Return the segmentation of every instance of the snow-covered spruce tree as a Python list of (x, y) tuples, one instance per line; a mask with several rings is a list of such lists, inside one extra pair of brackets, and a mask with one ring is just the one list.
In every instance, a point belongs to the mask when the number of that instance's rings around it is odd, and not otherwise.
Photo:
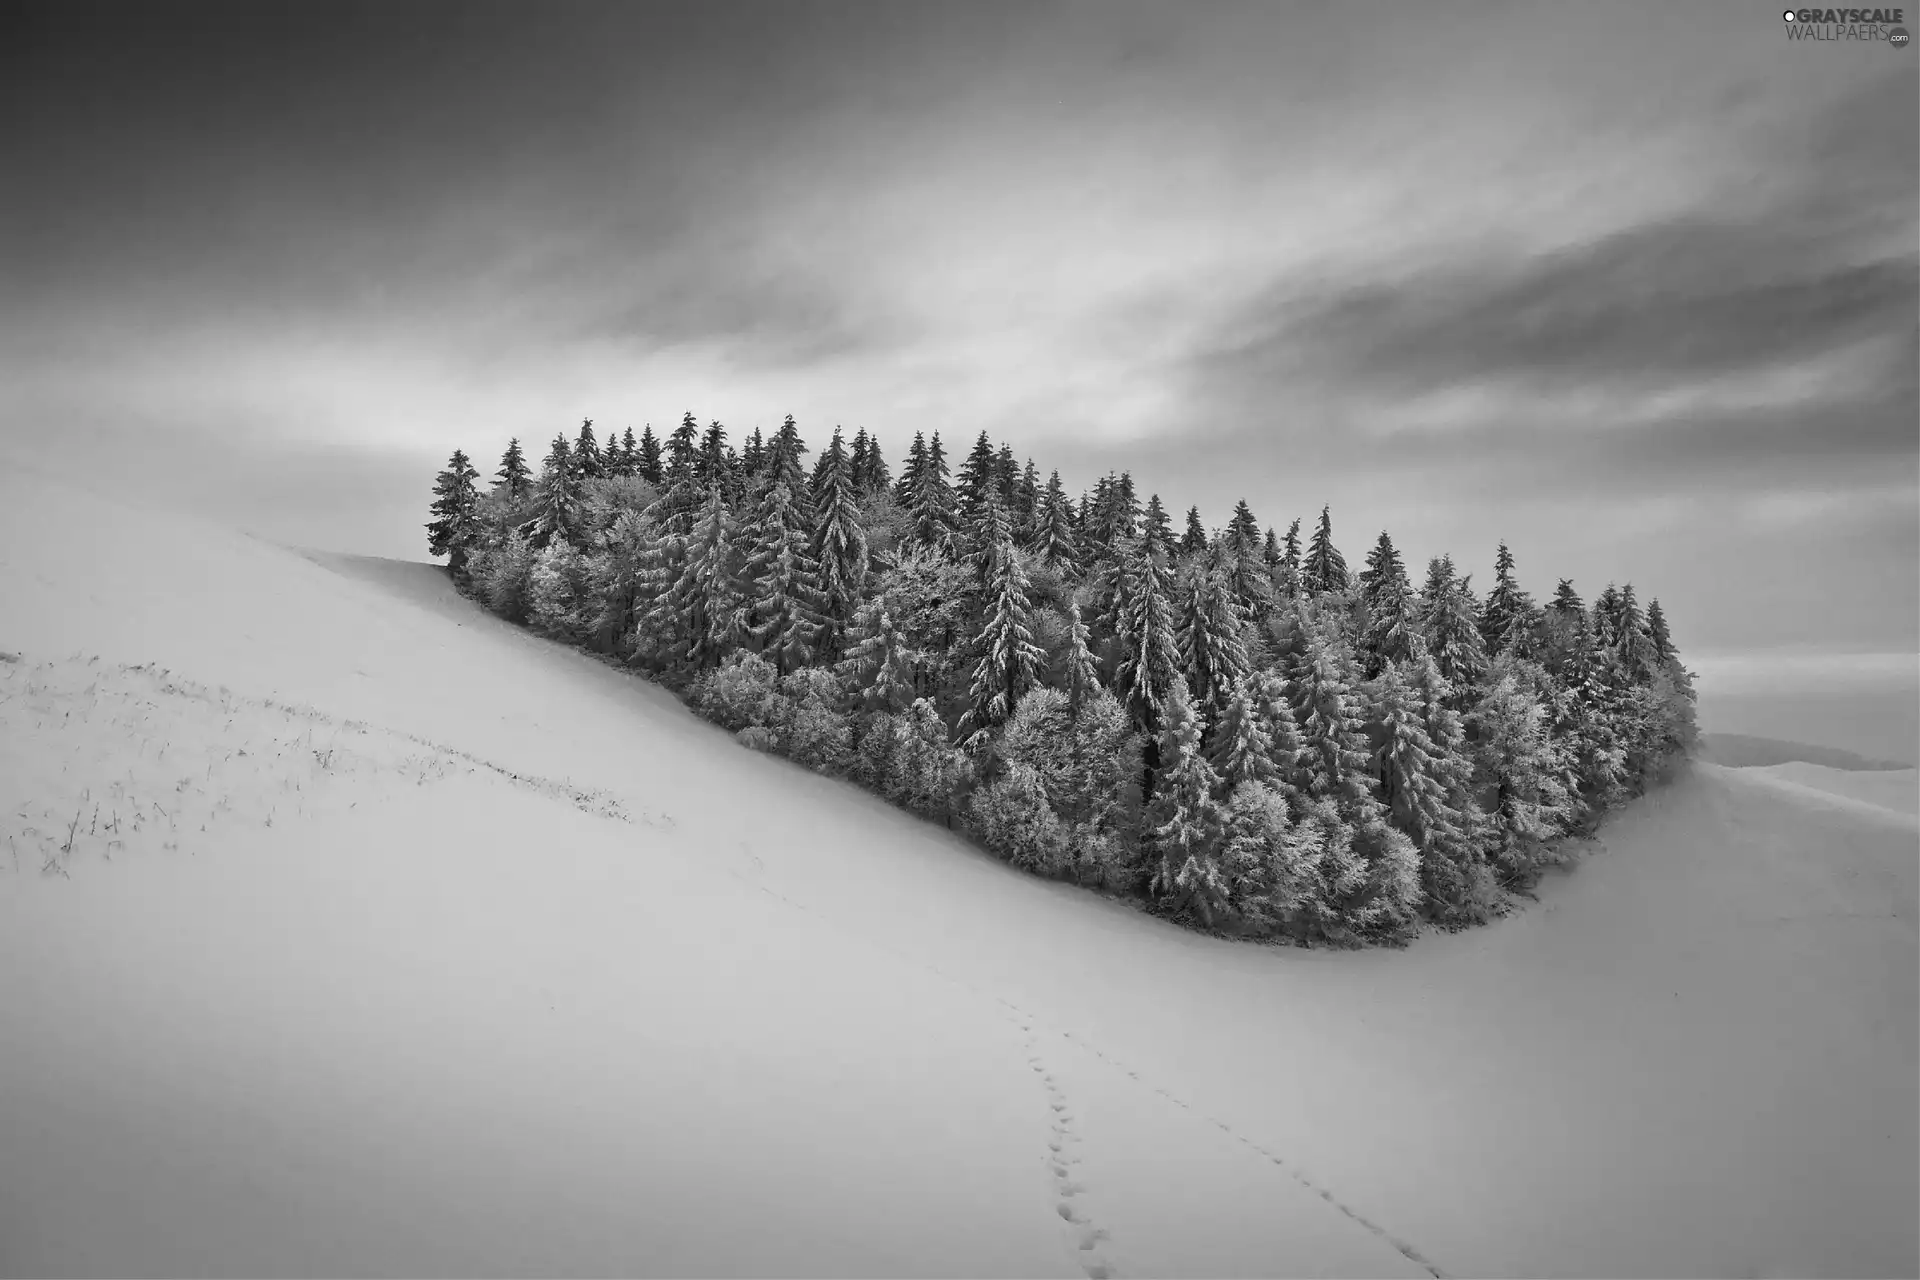
[(920, 657), (903, 630), (893, 620), (882, 598), (863, 603), (850, 630), (848, 650), (837, 669), (850, 696), (860, 708), (894, 714), (904, 711), (916, 698), (915, 669)]
[(1479, 629), (1485, 651), (1489, 656), (1513, 650), (1525, 657), (1529, 639), (1536, 625), (1536, 607), (1530, 595), (1520, 588), (1514, 574), (1515, 560), (1506, 542), (1501, 541), (1496, 554), (1494, 584), (1481, 609)]
[(1272, 757), (1273, 743), (1259, 706), (1258, 675), (1248, 672), (1236, 682), (1209, 739), (1209, 760), (1225, 788), (1231, 789), (1244, 782), (1268, 783), (1277, 773)]
[(1179, 662), (1205, 730), (1220, 718), (1235, 687), (1250, 669), (1247, 647), (1247, 622), (1224, 576), (1203, 565), (1197, 565), (1188, 573), (1188, 588), (1180, 602), (1176, 636)]
[(669, 438), (662, 482), (662, 492), (653, 515), (656, 525), (666, 534), (685, 538), (690, 534), (698, 514), (708, 496), (699, 483), (699, 431), (690, 410)]
[(917, 493), (921, 474), (925, 467), (928, 453), (925, 433), (916, 431), (901, 471), (894, 483), (894, 497), (901, 508), (911, 511)]
[(510, 439), (509, 444), (502, 457), (501, 465), (496, 475), (496, 487), (502, 489), (510, 502), (517, 503), (525, 499), (532, 487), (532, 475), (519, 442), (516, 436)]
[(1033, 640), (1028, 578), (1012, 539), (1009, 518), (996, 497), (989, 495), (982, 521), (988, 543), (977, 553), (988, 581), (986, 619), (970, 648), (975, 661), (967, 709), (959, 727), (962, 738), (974, 747), (984, 747), (989, 733), (1010, 716), (1016, 703), (1037, 682), (1044, 656)]
[(1574, 805), (1569, 786), (1572, 764), (1564, 745), (1550, 733), (1550, 712), (1540, 693), (1552, 687), (1545, 669), (1510, 654), (1495, 659), (1484, 691), (1469, 717), (1476, 782), (1486, 798), (1489, 832), (1485, 856), (1500, 879), (1512, 888), (1530, 888), (1545, 867), (1562, 860), (1554, 844), (1573, 820)]
[(1229, 884), (1219, 861), (1225, 816), (1216, 797), (1221, 783), (1202, 749), (1202, 726), (1183, 679), (1175, 674), (1165, 700), (1164, 726), (1160, 735), (1160, 774), (1147, 808), (1146, 830), (1153, 859), (1148, 891), (1165, 900), (1176, 914), (1193, 916), (1211, 927), (1222, 916), (1229, 896)]
[(447, 467), (435, 477), (434, 500), (429, 509), (433, 519), (426, 525), (431, 556), (448, 556), (450, 572), (456, 584), (464, 588), (467, 583), (467, 559), (480, 534), (477, 516), (478, 494), (475, 483), (479, 476), (465, 453), (457, 448), (450, 457)]
[(1647, 619), (1640, 609), (1634, 587), (1628, 582), (1619, 591), (1616, 605), (1613, 643), (1614, 651), (1628, 677), (1637, 685), (1644, 685), (1650, 682), (1660, 662)]
[(963, 540), (954, 493), (948, 479), (948, 470), (939, 433), (935, 431), (914, 477), (914, 486), (907, 505), (912, 518), (914, 540), (920, 547), (952, 559), (959, 555)]
[(1237, 505), (1235, 513), (1216, 551), (1215, 563), (1225, 575), (1241, 612), (1256, 628), (1272, 615), (1275, 605), (1275, 591), (1271, 568), (1265, 563), (1259, 529), (1246, 503), (1243, 499)]
[(631, 656), (631, 636), (648, 603), (646, 571), (657, 534), (646, 514), (626, 510), (616, 518), (608, 531), (600, 554), (595, 557), (590, 591), (597, 606), (589, 626), (591, 645), (596, 651), (623, 657)]
[(1150, 495), (1142, 516), (1142, 538), (1158, 545), (1162, 550), (1170, 566), (1173, 560), (1177, 546), (1169, 518), (1158, 494)]
[(745, 569), (751, 598), (750, 641), (784, 674), (811, 661), (821, 628), (819, 570), (813, 559), (803, 516), (795, 507), (787, 475), (777, 467), (756, 511), (750, 530), (752, 549)]
[(863, 494), (884, 494), (890, 491), (892, 484), (892, 477), (889, 465), (885, 459), (878, 436), (869, 438), (869, 448), (865, 465), (856, 472), (857, 486)]
[[(1333, 543), (1329, 507), (1324, 507), (1301, 568), (1302, 586), (1310, 594), (1344, 591), (1349, 585), (1349, 575), (1345, 559)], [(1297, 535), (1290, 531), (1289, 543), (1295, 542)]]
[[(1486, 891), (1479, 882), (1478, 816), (1467, 793), (1468, 765), (1459, 752), (1461, 742), (1436, 743), (1429, 731), (1427, 702), (1443, 695), (1430, 657), (1424, 663), (1436, 688), (1424, 691), (1414, 688), (1396, 664), (1389, 664), (1372, 686), (1373, 704), (1370, 721), (1374, 771), (1381, 799), (1394, 826), (1412, 840), (1420, 853), (1420, 874), (1428, 911), (1440, 922), (1453, 925), (1484, 920)], [(1442, 721), (1450, 726), (1458, 739), (1458, 722)], [(1442, 706), (1436, 708), (1442, 717), (1450, 715)]]
[(1223, 807), (1223, 833), (1218, 860), (1228, 887), (1227, 915), (1244, 931), (1260, 934), (1283, 933), (1309, 943), (1343, 931), (1321, 896), (1322, 864), (1327, 839), (1319, 811), (1302, 808), (1298, 815), (1284, 793), (1260, 781), (1245, 780), (1231, 786)]
[(721, 489), (715, 485), (688, 540), (682, 589), (673, 592), (672, 600), (682, 612), (686, 661), (693, 670), (714, 668), (745, 641), (743, 621), (749, 587), (740, 555), (738, 531)]
[[(1304, 566), (1304, 557), (1300, 535), (1300, 520), (1296, 517), (1290, 524), (1288, 531), (1279, 547), (1280, 553), (1275, 572), (1276, 585), (1285, 597), (1294, 598), (1307, 590)], [(1328, 512), (1323, 510), (1323, 523), (1329, 523)], [(1330, 523), (1328, 543), (1331, 546)]]
[(1069, 717), (1076, 717), (1095, 692), (1103, 688), (1099, 677), (1097, 661), (1092, 651), (1091, 632), (1083, 618), (1077, 601), (1069, 604), (1068, 644), (1063, 656), (1060, 686), (1066, 695)]
[[(1356, 690), (1359, 675), (1341, 642), (1310, 623), (1292, 690), (1293, 707), (1302, 740), (1299, 779), (1307, 803), (1327, 802), (1337, 814), (1343, 830), (1329, 832), (1325, 866), (1335, 878), (1322, 886), (1322, 899), (1356, 935), (1395, 936), (1413, 921), (1421, 902), (1419, 854), (1409, 839), (1392, 827), (1376, 793), (1365, 733), (1364, 707)], [(1348, 864), (1349, 857), (1359, 868), (1357, 875)]]
[(1411, 588), (1402, 561), (1388, 533), (1383, 530), (1358, 578), (1359, 596), (1367, 624), (1359, 649), (1364, 677), (1374, 679), (1391, 663), (1410, 661), (1422, 643), (1411, 598)]
[(1041, 489), (1036, 466), (1030, 457), (1024, 464), (1014, 488), (1013, 499), (1009, 509), (1014, 525), (1016, 542), (1025, 547), (1032, 548), (1039, 522)]
[(987, 433), (983, 430), (979, 434), (956, 479), (955, 488), (958, 508), (963, 524), (976, 539), (980, 538), (987, 505), (990, 500), (999, 501), (999, 489), (995, 452)]
[(620, 445), (617, 452), (617, 465), (612, 468), (615, 474), (625, 477), (634, 477), (639, 475), (640, 461), (640, 452), (634, 434), (629, 424), (623, 431)]
[(806, 477), (806, 442), (801, 437), (801, 430), (789, 412), (772, 439), (766, 443), (766, 486), (771, 487), (785, 479), (788, 494), (802, 529), (811, 532), (814, 527), (814, 498)]
[(734, 466), (726, 428), (717, 420), (712, 420), (701, 434), (695, 459), (694, 472), (696, 483), (704, 493), (718, 488), (732, 507), (744, 498), (744, 488)]
[(1042, 562), (1070, 576), (1077, 574), (1080, 560), (1069, 502), (1063, 490), (1058, 472), (1054, 470), (1040, 499), (1033, 536), (1029, 545)]
[(584, 419), (571, 453), (577, 477), (583, 481), (600, 478), (605, 474), (605, 459), (593, 431), (591, 419)]
[(1158, 767), (1157, 740), (1165, 722), (1166, 701), (1181, 665), (1170, 597), (1172, 584), (1163, 546), (1151, 538), (1139, 540), (1126, 563), (1120, 566), (1118, 580), (1125, 585), (1116, 600), (1118, 610), (1114, 641), (1117, 654), (1114, 689), (1149, 745), (1145, 767), (1149, 775)]
[(531, 532), (534, 545), (543, 549), (556, 538), (572, 541), (577, 538), (580, 513), (580, 481), (569, 444), (564, 436), (556, 436), (545, 461), (539, 483), (538, 508)]
[(852, 469), (846, 454), (840, 431), (837, 427), (821, 456), (816, 499), (819, 514), (811, 550), (819, 568), (822, 621), (819, 656), (827, 660), (838, 652), (845, 632), (862, 598), (870, 556)]
[(1468, 706), (1486, 670), (1487, 661), (1480, 634), (1476, 609), (1466, 583), (1457, 576), (1450, 557), (1444, 556), (1431, 560), (1421, 599), (1421, 619), (1428, 651), (1460, 699), (1458, 706)]
[(1186, 514), (1185, 525), (1180, 544), (1180, 550), (1183, 555), (1196, 555), (1204, 553), (1209, 549), (1209, 541), (1196, 504), (1196, 506), (1190, 506)]
[(639, 442), (635, 470), (640, 477), (657, 486), (661, 484), (664, 476), (661, 446), (649, 423), (644, 426)]

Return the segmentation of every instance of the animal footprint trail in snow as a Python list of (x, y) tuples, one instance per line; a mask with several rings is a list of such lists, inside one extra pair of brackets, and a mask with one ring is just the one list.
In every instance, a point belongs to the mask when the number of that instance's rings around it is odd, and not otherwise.
[(1079, 1135), (1073, 1108), (1042, 1054), (1040, 1040), (1030, 1016), (1002, 1001), (1020, 1032), (1030, 1068), (1043, 1089), (1051, 1119), (1045, 1161), (1055, 1203), (1054, 1210), (1061, 1221), (1079, 1265), (1090, 1280), (1113, 1280), (1119, 1274), (1103, 1249), (1109, 1238), (1107, 1231), (1093, 1220), (1085, 1196), (1087, 1188), (1075, 1175), (1080, 1164)]

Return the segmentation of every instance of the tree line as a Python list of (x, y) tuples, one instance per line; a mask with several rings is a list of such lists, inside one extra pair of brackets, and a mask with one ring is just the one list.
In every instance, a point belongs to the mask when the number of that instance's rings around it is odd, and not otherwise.
[(1642, 607), (1631, 584), (1606, 586), (1589, 607), (1565, 578), (1543, 605), (1520, 586), (1504, 542), (1484, 596), (1446, 555), (1430, 560), (1417, 587), (1387, 531), (1351, 571), (1324, 507), (1312, 530), (1263, 528), (1244, 499), (1217, 529), (1190, 506), (1179, 529), (1157, 494), (1141, 501), (1129, 473), (1108, 474), (1076, 498), (983, 432), (955, 472), (938, 433), (916, 435), (895, 476), (874, 436), (837, 429), (813, 461), (793, 419), (739, 441), (688, 413), (663, 443), (650, 428), (599, 443), (590, 420), (553, 440), (536, 474), (515, 438), (487, 489), (460, 450), (435, 480), (428, 544), (462, 590), (502, 617), (615, 660), (667, 686), (749, 746), (852, 781), (970, 835), (1017, 866), (1139, 900), (1154, 911), (1207, 930), (1337, 944), (1403, 941), (1426, 920), (1451, 929), (1490, 920), (1603, 819), (1687, 755), (1694, 741), (1693, 690), (1657, 599)]

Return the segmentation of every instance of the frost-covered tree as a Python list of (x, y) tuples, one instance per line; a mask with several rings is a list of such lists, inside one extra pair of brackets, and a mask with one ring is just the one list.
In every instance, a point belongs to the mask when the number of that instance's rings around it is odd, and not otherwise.
[(1539, 693), (1551, 684), (1545, 671), (1522, 660), (1505, 657), (1496, 660), (1485, 689), (1469, 716), (1475, 773), (1487, 796), (1489, 832), (1486, 857), (1503, 881), (1522, 888), (1531, 884), (1544, 867), (1560, 860), (1553, 845), (1573, 819), (1574, 805), (1569, 785), (1573, 766), (1563, 741), (1551, 734), (1550, 709)]
[(950, 825), (960, 790), (971, 776), (971, 766), (965, 755), (951, 745), (944, 722), (930, 701), (921, 697), (898, 718), (898, 733), (890, 799)]
[[(1147, 735), (1157, 735), (1163, 725), (1166, 701), (1180, 668), (1180, 658), (1170, 599), (1171, 578), (1160, 547), (1149, 538), (1139, 541), (1126, 562), (1116, 568), (1114, 577), (1120, 588), (1115, 593), (1115, 640), (1118, 656), (1113, 687), (1134, 718), (1135, 724)], [(1149, 752), (1149, 766), (1155, 764)]]
[(979, 552), (987, 582), (987, 613), (984, 625), (970, 647), (975, 660), (967, 707), (959, 731), (971, 744), (984, 745), (986, 735), (1009, 717), (1020, 698), (1037, 683), (1044, 654), (1033, 641), (1029, 580), (1013, 543), (1007, 515), (995, 497), (988, 496), (983, 522), (989, 542)]
[(538, 489), (538, 511), (533, 522), (533, 540), (536, 547), (543, 548), (556, 537), (571, 541), (577, 538), (581, 511), (580, 479), (575, 467), (571, 449), (564, 436), (556, 436), (544, 464)]
[[(1412, 840), (1420, 852), (1420, 875), (1427, 901), (1436, 918), (1453, 924), (1471, 917), (1476, 899), (1475, 878), (1479, 864), (1478, 817), (1467, 794), (1469, 767), (1462, 754), (1457, 720), (1440, 703), (1439, 675), (1430, 658), (1424, 660), (1430, 689), (1415, 688), (1396, 665), (1387, 666), (1373, 686), (1372, 732), (1374, 773), (1380, 797), (1394, 826)], [(1455, 740), (1437, 743), (1429, 726), (1436, 723)]]
[(1358, 578), (1360, 600), (1367, 627), (1360, 646), (1364, 675), (1369, 679), (1379, 676), (1389, 663), (1410, 661), (1421, 644), (1417, 621), (1411, 600), (1411, 586), (1398, 552), (1388, 533), (1383, 530)]
[(956, 483), (956, 497), (961, 518), (968, 530), (979, 537), (988, 502), (999, 500), (999, 486), (995, 452), (987, 433), (983, 430), (979, 434), (958, 475)]
[(1180, 664), (1203, 724), (1210, 726), (1220, 717), (1233, 690), (1250, 668), (1246, 639), (1248, 622), (1223, 576), (1198, 566), (1190, 573), (1177, 620), (1177, 643)]
[(1202, 726), (1183, 679), (1176, 675), (1166, 697), (1164, 723), (1160, 736), (1160, 777), (1146, 812), (1147, 832), (1154, 859), (1148, 888), (1151, 893), (1172, 900), (1176, 911), (1191, 913), (1210, 925), (1221, 915), (1228, 899), (1228, 884), (1219, 860), (1225, 817), (1217, 800), (1221, 780), (1208, 762), (1202, 744)]
[(652, 515), (663, 533), (684, 538), (689, 534), (709, 493), (699, 482), (699, 430), (690, 410), (668, 440), (662, 482), (663, 491)]
[[(1333, 543), (1329, 507), (1324, 507), (1301, 568), (1302, 584), (1307, 592), (1314, 595), (1345, 590), (1349, 584), (1349, 575), (1345, 559)], [(1288, 538), (1290, 546), (1297, 541), (1297, 534), (1290, 531)]]
[(1017, 867), (1045, 875), (1059, 875), (1071, 867), (1074, 856), (1071, 833), (1052, 808), (1039, 772), (1031, 765), (1018, 761), (1008, 764), (997, 778), (973, 793), (968, 802), (972, 820), (984, 843)]
[(1069, 603), (1069, 623), (1068, 644), (1064, 657), (1062, 687), (1066, 697), (1070, 717), (1077, 717), (1080, 710), (1102, 686), (1099, 678), (1097, 661), (1092, 651), (1090, 630), (1084, 620), (1077, 602)]
[(912, 519), (914, 541), (923, 548), (952, 558), (958, 556), (961, 540), (960, 517), (956, 507), (955, 496), (948, 479), (948, 469), (939, 433), (935, 432), (926, 447), (915, 476), (914, 488), (907, 506)]
[(584, 419), (572, 449), (572, 456), (576, 473), (582, 481), (597, 479), (605, 475), (605, 459), (594, 433), (591, 419)]
[(1648, 635), (1657, 662), (1663, 665), (1670, 663), (1675, 659), (1676, 651), (1666, 619), (1659, 600), (1655, 598), (1650, 603), (1647, 614)]
[(1249, 672), (1235, 684), (1209, 739), (1209, 759), (1225, 788), (1231, 789), (1244, 782), (1268, 783), (1276, 773), (1272, 757), (1272, 741), (1259, 708), (1255, 676)]
[(843, 682), (865, 710), (899, 714), (916, 699), (915, 670), (921, 656), (912, 646), (904, 631), (894, 622), (882, 599), (864, 603), (855, 619), (847, 652), (838, 669)]
[(583, 638), (590, 608), (588, 567), (585, 559), (575, 547), (564, 539), (555, 538), (536, 557), (530, 580), (530, 624), (540, 633), (565, 643), (574, 643)]
[(1496, 554), (1494, 584), (1481, 609), (1479, 628), (1485, 652), (1491, 655), (1526, 646), (1526, 638), (1534, 628), (1536, 607), (1532, 599), (1519, 585), (1514, 575), (1515, 559), (1506, 542), (1501, 541)]
[(1186, 514), (1185, 526), (1180, 545), (1180, 549), (1183, 554), (1192, 555), (1203, 553), (1209, 549), (1208, 537), (1196, 506), (1190, 506)]
[(450, 457), (447, 467), (436, 476), (430, 513), (433, 518), (426, 524), (430, 554), (436, 557), (448, 555), (450, 571), (456, 583), (464, 585), (467, 579), (467, 558), (479, 535), (477, 512), (479, 495), (476, 486), (478, 474), (465, 453), (457, 448)]
[(921, 473), (925, 469), (928, 452), (924, 432), (915, 432), (907, 457), (894, 486), (894, 496), (900, 507), (907, 510), (912, 510), (920, 482)]
[(510, 439), (509, 444), (503, 455), (500, 468), (496, 474), (496, 487), (503, 491), (510, 502), (517, 503), (526, 498), (531, 491), (532, 481), (531, 473), (517, 437)]
[(1427, 648), (1447, 681), (1467, 699), (1486, 671), (1487, 660), (1481, 639), (1477, 613), (1465, 582), (1458, 577), (1450, 557), (1442, 556), (1431, 561), (1422, 594), (1421, 617)]
[(823, 630), (820, 637), (820, 653), (827, 656), (837, 651), (841, 637), (861, 599), (868, 566), (868, 546), (852, 471), (838, 427), (821, 456), (818, 481), (815, 487), (818, 518), (811, 551), (819, 568)]
[(660, 444), (649, 423), (645, 425), (639, 443), (635, 469), (640, 477), (657, 486), (662, 483), (663, 475), (662, 453)]
[(806, 527), (794, 504), (787, 475), (776, 467), (773, 480), (756, 509), (750, 530), (751, 548), (745, 570), (751, 601), (749, 636), (758, 649), (783, 675), (808, 662), (815, 651), (821, 627), (819, 569), (812, 556)]
[(1079, 557), (1076, 538), (1072, 525), (1070, 505), (1062, 488), (1059, 473), (1053, 471), (1041, 499), (1034, 536), (1030, 545), (1042, 562), (1069, 574), (1077, 572)]

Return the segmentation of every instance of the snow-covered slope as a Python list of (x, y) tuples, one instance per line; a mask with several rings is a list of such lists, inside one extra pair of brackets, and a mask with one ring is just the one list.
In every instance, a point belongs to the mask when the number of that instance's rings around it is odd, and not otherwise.
[(1514, 920), (1396, 952), (1330, 954), (1226, 944), (1167, 927), (1087, 894), (1030, 879), (866, 795), (740, 748), (658, 690), (500, 624), (457, 599), (434, 568), (301, 555), (18, 475), (0, 480), (0, 652), (0, 873), (0, 1270), (10, 1273), (1293, 1275), (1915, 1274), (1917, 842), (1911, 819), (1708, 764), (1611, 823), (1601, 849)]

